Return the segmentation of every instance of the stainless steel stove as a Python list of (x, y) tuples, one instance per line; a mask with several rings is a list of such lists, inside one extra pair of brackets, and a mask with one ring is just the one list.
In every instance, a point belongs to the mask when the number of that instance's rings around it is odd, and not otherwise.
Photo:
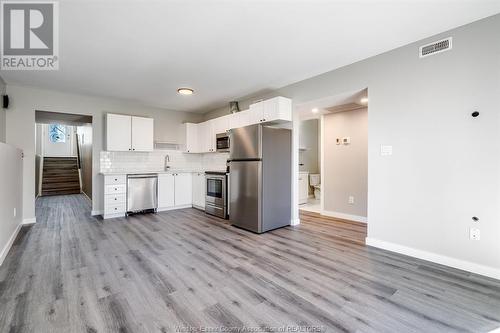
[(227, 192), (227, 173), (222, 171), (205, 171), (206, 183), (205, 210), (206, 213), (225, 219), (229, 218), (228, 217)]

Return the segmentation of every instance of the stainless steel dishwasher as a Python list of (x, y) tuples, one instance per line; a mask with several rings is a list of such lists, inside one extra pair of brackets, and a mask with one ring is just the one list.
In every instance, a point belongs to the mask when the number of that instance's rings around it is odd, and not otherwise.
[(158, 204), (157, 192), (158, 180), (158, 174), (134, 174), (132, 175), (127, 175), (127, 213), (132, 213), (146, 211), (156, 211)]

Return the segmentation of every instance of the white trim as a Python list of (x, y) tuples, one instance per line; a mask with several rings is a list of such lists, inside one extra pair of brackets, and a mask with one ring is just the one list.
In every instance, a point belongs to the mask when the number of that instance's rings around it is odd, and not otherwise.
[(158, 208), (157, 211), (158, 212), (174, 210), (188, 208), (193, 208), (193, 205), (191, 204), (187, 205), (184, 205), (168, 207)]
[(342, 219), (354, 221), (356, 222), (367, 223), (367, 217), (354, 215), (337, 212), (331, 211), (321, 210), (321, 215)]
[(91, 216), (94, 216), (103, 215), (104, 212), (101, 210), (92, 210), (91, 212)]
[(13, 244), (20, 230), (21, 230), (22, 224), (19, 224), (9, 239), (7, 243), (4, 247), (0, 253), (0, 266), (2, 265)]
[(82, 191), (79, 193), (83, 194), (92, 204), (92, 201), (88, 195), (83, 191), (81, 190)]
[(438, 254), (401, 245), (368, 237), (366, 239), (367, 245), (386, 250), (406, 255), (451, 267), (500, 280), (500, 269), (495, 268), (474, 263)]
[(291, 219), (290, 224), (291, 226), (295, 226), (300, 224), (300, 219), (298, 218), (296, 219)]
[(36, 217), (32, 217), (34, 218), (23, 219), (22, 224), (23, 225), (31, 225), (36, 223)]

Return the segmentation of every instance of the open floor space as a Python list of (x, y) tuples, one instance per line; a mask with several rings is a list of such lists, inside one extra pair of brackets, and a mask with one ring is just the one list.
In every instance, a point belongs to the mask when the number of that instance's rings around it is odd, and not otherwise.
[(222, 220), (208, 216), (193, 208), (150, 215), (138, 215), (127, 218), (104, 220), (89, 217), (90, 204), (83, 195), (40, 197), (37, 201), (37, 225), (23, 229), (0, 271), (0, 297), (2, 304), (0, 332), (170, 332), (189, 327), (241, 327), (318, 326), (329, 332), (486, 332), (500, 325), (500, 282), (457, 270), (342, 240), (328, 235), (329, 221), (304, 221), (300, 226), (283, 228), (262, 235), (258, 235), (232, 227)]

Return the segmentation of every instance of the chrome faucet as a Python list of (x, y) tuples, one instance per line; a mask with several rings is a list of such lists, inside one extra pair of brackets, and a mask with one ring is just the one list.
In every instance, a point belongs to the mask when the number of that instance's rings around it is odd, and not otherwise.
[(170, 168), (171, 167), (167, 164), (170, 163), (170, 159), (168, 153), (165, 157), (164, 168), (165, 171), (168, 171)]

